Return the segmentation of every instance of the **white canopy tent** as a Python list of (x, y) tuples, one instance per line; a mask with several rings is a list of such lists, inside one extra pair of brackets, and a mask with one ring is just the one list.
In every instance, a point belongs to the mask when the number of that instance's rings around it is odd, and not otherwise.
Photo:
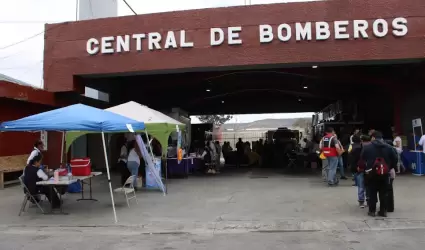
[(143, 121), (145, 124), (145, 132), (154, 137), (158, 140), (162, 147), (162, 156), (166, 157), (168, 143), (168, 139), (172, 132), (177, 132), (177, 126), (180, 130), (184, 130), (185, 126), (184, 124), (160, 112), (150, 108), (146, 106), (133, 101), (131, 101), (126, 103), (119, 105), (106, 109), (106, 110), (119, 115), (138, 121)]
[(138, 121), (144, 121), (145, 124), (167, 124), (184, 126), (184, 124), (160, 112), (150, 108), (146, 106), (133, 101), (125, 103), (106, 109), (106, 110), (126, 117)]
[[(183, 130), (185, 126), (184, 124), (160, 112), (150, 108), (146, 106), (133, 101), (125, 103), (106, 109), (108, 111), (128, 118), (137, 121), (143, 121), (145, 125), (145, 132), (148, 139), (148, 134), (154, 137), (158, 140), (162, 147), (162, 156), (165, 157), (167, 153), (168, 139), (172, 132), (176, 132), (178, 129)], [(168, 170), (166, 165), (165, 168), (165, 176), (166, 182), (168, 178)], [(149, 148), (150, 147), (152, 153), (152, 147), (148, 141)], [(165, 184), (167, 187), (167, 182)], [(167, 188), (164, 189), (168, 190)]]

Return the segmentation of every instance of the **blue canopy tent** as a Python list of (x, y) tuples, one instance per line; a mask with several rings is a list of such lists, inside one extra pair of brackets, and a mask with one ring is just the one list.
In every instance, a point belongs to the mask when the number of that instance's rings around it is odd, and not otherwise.
[(108, 180), (115, 222), (117, 222), (113, 193), (110, 179), (109, 166), (107, 156), (104, 133), (119, 132), (125, 132), (133, 130), (142, 130), (146, 127), (143, 122), (139, 122), (111, 112), (80, 104), (77, 104), (30, 116), (14, 121), (4, 122), (0, 124), (0, 131), (4, 132), (11, 131), (25, 131), (29, 132), (40, 131), (60, 131), (64, 132), (71, 131), (101, 132)]

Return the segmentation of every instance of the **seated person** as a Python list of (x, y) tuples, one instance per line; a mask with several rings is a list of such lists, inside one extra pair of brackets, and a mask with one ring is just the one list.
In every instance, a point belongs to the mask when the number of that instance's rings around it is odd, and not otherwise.
[(44, 180), (48, 180), (48, 177), (44, 171), (40, 169), (41, 165), (42, 157), (40, 154), (31, 159), (25, 169), (24, 178), (24, 183), (30, 193), (38, 202), (39, 200), (38, 194), (42, 193), (46, 195), (52, 205), (53, 208), (60, 208), (60, 200), (55, 192), (51, 196), (51, 189), (45, 186), (37, 186), (36, 182)]

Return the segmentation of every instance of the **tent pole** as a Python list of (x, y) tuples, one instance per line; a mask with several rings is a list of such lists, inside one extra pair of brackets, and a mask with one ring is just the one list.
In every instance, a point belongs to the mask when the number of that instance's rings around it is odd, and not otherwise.
[(165, 182), (166, 190), (166, 194), (168, 194), (168, 160), (166, 156), (165, 159)]
[(153, 160), (154, 158), (153, 152), (149, 138), (149, 136), (145, 127), (145, 133), (148, 145), (149, 145), (151, 156)]
[(103, 152), (104, 150), (105, 161), (107, 173), (107, 175), (109, 186), (111, 198), (112, 206), (114, 215), (115, 223), (117, 223), (117, 217), (115, 208), (115, 204), (114, 199), (113, 192), (111, 184), (110, 174), (109, 170), (109, 166), (107, 154), (106, 147), (104, 131), (103, 133), (102, 131)]
[(66, 132), (62, 131), (62, 137), (61, 152), (61, 166), (64, 166), (64, 149), (65, 137), (65, 133)]

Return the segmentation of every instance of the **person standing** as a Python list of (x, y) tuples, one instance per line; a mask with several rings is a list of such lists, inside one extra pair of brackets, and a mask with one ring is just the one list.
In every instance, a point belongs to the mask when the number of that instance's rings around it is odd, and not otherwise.
[(393, 133), (394, 141), (393, 139), (393, 144), (398, 156), (397, 171), (397, 173), (400, 173), (405, 170), (405, 168), (401, 159), (401, 155), (403, 151), (402, 140), (400, 136), (399, 136), (397, 132), (395, 132)]
[(130, 176), (131, 175), (127, 167), (128, 150), (127, 146), (127, 142), (125, 138), (124, 138), (122, 142), (123, 142), (120, 149), (120, 153), (117, 164), (117, 168), (118, 168), (121, 174), (121, 185), (123, 185)]
[(347, 179), (345, 175), (345, 170), (348, 169), (348, 151), (349, 147), (351, 144), (350, 137), (350, 133), (347, 132), (348, 130), (344, 128), (342, 128), (339, 140), (341, 145), (343, 149), (343, 151), (340, 157), (341, 162), (339, 164), (343, 166), (340, 168), (341, 174), (341, 179), (345, 180)]
[(222, 148), (219, 141), (217, 141), (215, 142), (216, 152), (216, 159), (215, 157), (216, 163), (216, 173), (219, 173), (220, 167), (221, 162), (220, 162), (222, 150)]
[[(365, 174), (364, 172), (365, 168), (365, 164), (361, 157), (361, 159), (358, 165), (358, 169), (364, 173), (363, 178), (364, 176), (364, 184), (366, 196), (366, 204), (369, 204), (370, 192), (369, 185), (368, 185), (370, 181), (370, 176)], [(368, 135), (362, 135), (360, 136), (362, 147), (363, 148), (367, 145), (371, 144), (371, 137)]]
[(328, 182), (328, 176), (329, 168), (328, 161), (325, 156), (324, 153), (319, 151), (319, 157), (321, 161), (322, 169), (322, 178), (324, 182)]
[(337, 138), (336, 138), (334, 129), (332, 127), (328, 127), (326, 130), (326, 134), (325, 135), (322, 139), (320, 144), (320, 148), (326, 158), (328, 162), (328, 166), (329, 168), (327, 176), (328, 178), (328, 184), (329, 186), (333, 186), (338, 184), (338, 179), (336, 174), (338, 165), (338, 157), (342, 151), (342, 149), (338, 143)]
[(350, 143), (351, 145), (354, 144), (353, 139), (354, 136), (358, 136), (360, 139), (360, 129), (356, 128), (353, 133), (350, 137)]
[[(40, 156), (42, 158), (43, 156), (41, 151), (43, 150), (44, 146), (43, 142), (41, 140), (37, 140), (34, 144), (33, 150), (31, 152), (27, 160), (26, 164), (29, 165), (32, 159), (33, 159), (37, 156)], [(22, 171), (22, 176), (26, 175), (25, 174), (25, 170), (26, 166), (25, 165), (23, 172)], [(43, 167), (44, 166), (39, 167), (42, 169)]]
[(242, 139), (243, 138), (239, 138), (237, 144), (236, 142), (237, 158), (237, 167), (238, 167), (243, 163), (244, 155), (244, 147), (245, 147), (243, 142)]
[[(135, 177), (133, 181), (134, 188), (137, 189), (137, 179), (139, 175), (140, 159), (141, 158), (139, 150), (137, 150), (136, 146), (136, 142), (137, 141), (133, 140), (128, 143), (128, 148), (127, 167), (131, 174), (131, 175)], [(145, 176), (142, 177), (145, 178)]]
[(43, 150), (44, 146), (43, 142), (41, 140), (37, 140), (34, 144), (33, 150), (31, 152), (28, 158), (27, 159), (27, 166), (33, 158), (38, 155), (41, 155), (42, 157), (42, 153), (41, 151)]
[(374, 131), (372, 134), (372, 143), (364, 146), (361, 158), (365, 164), (365, 174), (369, 176), (368, 187), (370, 192), (369, 209), (368, 215), (373, 217), (376, 216), (376, 205), (378, 201), (378, 196), (379, 194), (380, 210), (377, 216), (387, 217), (388, 193), (391, 178), (395, 178), (395, 170), (397, 162), (397, 156), (395, 150), (391, 146), (384, 142), (382, 133), (378, 131)]
[(341, 148), (340, 152), (338, 154), (338, 166), (337, 168), (339, 169), (340, 175), (341, 176), (340, 179), (345, 180), (347, 179), (345, 175), (345, 167), (344, 163), (346, 163), (346, 159), (345, 161), (343, 156), (347, 153), (345, 153), (345, 149), (342, 144), (340, 140), (336, 137), (337, 144), (339, 145), (339, 148)]
[(204, 150), (201, 156), (203, 158), (205, 165), (207, 168), (207, 174), (215, 174), (216, 172), (214, 166), (216, 162), (215, 153), (215, 146), (209, 138), (205, 143)]
[(360, 208), (364, 208), (366, 199), (365, 194), (366, 194), (364, 182), (364, 172), (359, 168), (362, 149), (361, 138), (357, 135), (356, 135), (352, 137), (352, 139), (353, 143), (349, 152), (350, 167), (351, 171), (352, 172), (355, 179), (355, 183), (357, 187), (358, 192), (357, 194), (357, 198)]

